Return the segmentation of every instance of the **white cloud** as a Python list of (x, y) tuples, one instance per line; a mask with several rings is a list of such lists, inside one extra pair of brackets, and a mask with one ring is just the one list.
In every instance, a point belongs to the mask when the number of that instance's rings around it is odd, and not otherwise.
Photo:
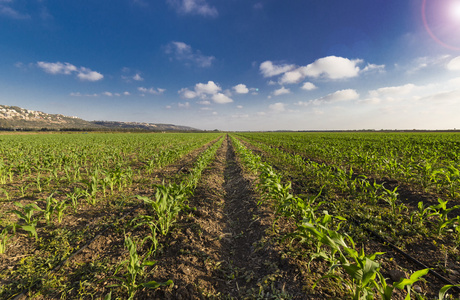
[(284, 73), (279, 82), (281, 84), (295, 84), (301, 82), (305, 77), (305, 75), (303, 73), (301, 68), (298, 69)]
[(460, 70), (460, 56), (458, 56), (449, 61), (449, 63), (447, 65), (447, 69), (452, 71), (456, 71)]
[(212, 81), (208, 81), (208, 83), (197, 83), (194, 88), (194, 92), (190, 90), (187, 88), (180, 89), (178, 93), (184, 98), (188, 99), (192, 99), (197, 97), (206, 98), (207, 95), (213, 95), (221, 91), (221, 87)]
[(317, 99), (310, 101), (314, 104), (338, 102), (346, 101), (355, 100), (359, 98), (359, 94), (353, 89), (346, 89), (344, 90), (340, 90)]
[(286, 89), (285, 87), (281, 87), (281, 88), (274, 91), (273, 94), (275, 96), (283, 95), (284, 94), (288, 94), (290, 93), (290, 89)]
[(215, 56), (208, 56), (204, 55), (198, 50), (193, 50), (191, 46), (185, 43), (181, 42), (173, 41), (168, 44), (165, 48), (165, 53), (174, 56), (175, 59), (179, 61), (184, 61), (188, 64), (192, 63), (201, 67), (210, 67), (215, 59)]
[(113, 93), (113, 92), (106, 91), (98, 94), (97, 93), (91, 94), (82, 94), (79, 92), (74, 92), (70, 93), (70, 96), (77, 97), (93, 97), (106, 96), (110, 97), (114, 96), (121, 97), (122, 95), (125, 96), (129, 96), (130, 94), (130, 93), (126, 91), (122, 93), (116, 93), (118, 92)]
[(186, 88), (184, 88), (178, 91), (178, 92), (183, 98), (188, 99), (192, 99), (198, 96), (197, 93)]
[(313, 90), (317, 88), (313, 83), (309, 82), (305, 82), (302, 86), (301, 88), (308, 91)]
[(204, 0), (166, 0), (178, 13), (183, 14), (189, 14), (200, 15), (208, 17), (218, 17), (218, 12), (216, 8), (210, 5)]
[(276, 103), (269, 105), (269, 109), (274, 112), (284, 112), (286, 110), (285, 105), (284, 103), (279, 102), (277, 103)]
[(217, 93), (212, 96), (212, 100), (216, 103), (220, 104), (224, 104), (233, 102), (233, 100), (227, 96), (221, 93)]
[(198, 97), (202, 98), (201, 104), (205, 103), (206, 104), (210, 104), (210, 102), (206, 100), (210, 95), (213, 102), (220, 104), (230, 103), (234, 101), (230, 98), (231, 94), (229, 90), (225, 90), (225, 93), (221, 93), (222, 89), (220, 86), (212, 81), (208, 81), (208, 83), (197, 83), (194, 88), (194, 91), (184, 88), (177, 92), (184, 98), (188, 99), (192, 99)]
[(60, 74), (69, 75), (73, 73), (77, 73), (77, 77), (82, 80), (93, 81), (97, 81), (103, 79), (104, 76), (100, 73), (96, 72), (84, 67), (77, 68), (75, 65), (68, 63), (63, 63), (59, 62), (53, 63), (41, 61), (37, 62), (37, 66), (44, 70), (46, 73), (53, 74)]
[(143, 81), (144, 80), (140, 75), (139, 73), (136, 73), (133, 77), (134, 80), (139, 81)]
[(301, 73), (302, 73), (306, 76), (313, 77), (322, 77), (330, 79), (338, 79), (354, 77), (358, 76), (359, 70), (358, 64), (363, 61), (360, 59), (351, 60), (346, 58), (333, 56), (329, 56), (327, 57), (321, 58), (310, 64), (304, 67), (299, 68)]
[(195, 88), (195, 92), (199, 95), (204, 94), (215, 94), (220, 91), (221, 91), (221, 87), (220, 87), (212, 81), (208, 81), (208, 83), (206, 84), (200, 83), (196, 84)]
[(238, 110), (239, 109), (243, 109), (243, 106), (241, 105), (237, 105)]
[(249, 90), (245, 84), (239, 84), (233, 87), (233, 89), (234, 89), (236, 93), (241, 94), (246, 94), (250, 91)]
[(93, 81), (97, 81), (103, 79), (104, 76), (100, 73), (93, 71), (87, 68), (81, 67), (78, 72), (77, 76), (80, 80)]
[(368, 63), (361, 71), (362, 72), (369, 72), (371, 71), (384, 72), (385, 66), (386, 65), (380, 65), (372, 64)]
[(190, 107), (190, 103), (188, 102), (184, 102), (186, 103), (178, 103), (178, 107), (181, 108), (188, 108)]
[(209, 105), (212, 103), (210, 101), (206, 100), (200, 100), (202, 101), (198, 101), (197, 103), (203, 105)]
[(295, 68), (295, 65), (289, 65), (285, 64), (281, 65), (275, 65), (270, 61), (266, 61), (260, 64), (260, 71), (264, 77), (270, 77), (282, 74), (283, 73), (287, 72)]
[(36, 64), (46, 72), (50, 74), (62, 74), (69, 75), (73, 72), (77, 72), (77, 67), (69, 63), (63, 63), (59, 62), (55, 63), (52, 63), (40, 61)]
[(138, 91), (143, 92), (141, 93), (146, 93), (156, 95), (160, 95), (164, 93), (165, 89), (158, 88), (156, 89), (152, 87), (147, 89), (148, 88), (142, 87), (138, 87)]
[(413, 91), (416, 87), (414, 84), (407, 84), (405, 85), (399, 86), (385, 87), (374, 90), (369, 91), (369, 95), (372, 97), (391, 96), (399, 96), (406, 95)]
[[(358, 76), (360, 72), (359, 64), (364, 61), (360, 59), (349, 60), (351, 59), (334, 56), (329, 56), (318, 59), (312, 63), (305, 66), (297, 67), (296, 69), (295, 65), (275, 65), (270, 61), (266, 61), (260, 65), (260, 71), (264, 77), (269, 77), (283, 74), (279, 80), (278, 83), (282, 85), (287, 84), (295, 84), (299, 83), (307, 77), (331, 79), (344, 79)], [(361, 71), (365, 72), (373, 70), (382, 70), (385, 65), (377, 65), (369, 64)]]

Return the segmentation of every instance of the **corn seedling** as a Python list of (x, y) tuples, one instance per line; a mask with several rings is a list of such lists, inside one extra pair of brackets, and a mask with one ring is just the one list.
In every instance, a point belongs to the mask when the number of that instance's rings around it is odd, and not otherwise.
[(15, 214), (19, 219), (23, 220), (26, 224), (27, 225), (18, 225), (16, 226), (22, 228), (22, 229), (35, 237), (35, 239), (39, 239), (36, 230), (37, 222), (39, 221), (32, 219), (34, 215), (35, 212), (40, 211), (44, 211), (38, 207), (35, 203), (30, 203), (26, 205), (24, 205), (18, 202), (13, 203), (20, 208), (22, 209), (22, 211), (18, 210), (14, 210), (10, 211), (10, 212)]
[[(380, 294), (383, 300), (391, 300), (392, 298), (393, 292), (395, 288), (402, 290), (406, 287), (407, 293), (405, 300), (411, 300), (411, 288), (413, 284), (423, 279), (421, 277), (426, 275), (429, 271), (429, 269), (422, 269), (411, 274), (409, 279), (403, 278), (397, 282), (393, 283), (393, 285), (388, 285), (383, 275), (379, 272), (377, 272), (378, 277), (379, 281), (373, 281), (373, 284)], [(444, 299), (443, 296), (439, 299)], [(448, 287), (446, 290), (447, 291)], [(441, 291), (440, 294), (441, 296)]]
[(68, 207), (69, 205), (65, 202), (67, 201), (56, 201), (55, 204), (54, 209), (57, 215), (58, 223), (60, 224), (62, 221), (63, 215), (64, 217), (64, 212)]
[(0, 254), (4, 254), (6, 250), (7, 246), (7, 242), (9, 239), (8, 232), (7, 228), (4, 228), (0, 234)]
[(157, 218), (157, 224), (160, 231), (162, 235), (167, 235), (179, 212), (180, 212), (182, 203), (185, 199), (187, 194), (182, 185), (172, 184), (166, 185), (160, 185), (156, 186), (155, 200), (152, 200), (147, 197), (137, 196), (137, 198), (144, 201), (144, 203), (149, 204), (153, 210), (156, 214)]
[(0, 188), (0, 190), (5, 196), (7, 201), (11, 200), (10, 199), (9, 194), (6, 189)]
[(43, 212), (44, 216), (44, 218), (48, 224), (51, 222), (51, 219), (55, 209), (55, 205), (56, 201), (52, 196), (54, 195), (52, 193), (50, 196), (46, 198), (45, 203), (45, 208)]
[(440, 235), (444, 229), (445, 228), (449, 225), (453, 223), (456, 219), (449, 219), (448, 217), (448, 213), (452, 211), (452, 210), (459, 209), (460, 205), (456, 205), (450, 208), (447, 208), (447, 206), (448, 200), (444, 201), (440, 199), (438, 199), (439, 204), (438, 205), (434, 205), (429, 207), (431, 211), (434, 211), (428, 216), (437, 216), (438, 218), (437, 229), (437, 234)]
[(394, 215), (396, 215), (396, 202), (398, 198), (399, 194), (397, 192), (397, 188), (399, 187), (395, 187), (393, 190), (387, 189), (382, 185), (384, 194), (382, 197), (382, 199), (390, 205), (392, 209)]
[(152, 216), (144, 215), (142, 215), (132, 220), (131, 224), (134, 225), (133, 229), (143, 225), (147, 226), (150, 230), (151, 234), (145, 237), (142, 241), (142, 246), (146, 241), (151, 240), (152, 244), (148, 252), (147, 257), (151, 256), (152, 254), (156, 253), (157, 250), (159, 245), (159, 241), (157, 239), (157, 232), (158, 226), (157, 226), (155, 218)]
[[(117, 268), (112, 278), (122, 282), (121, 284), (111, 285), (110, 287), (120, 286), (127, 290), (129, 300), (133, 299), (135, 294), (139, 289), (144, 288), (148, 288), (155, 289), (162, 286), (166, 286), (174, 284), (171, 279), (165, 282), (150, 281), (143, 283), (137, 283), (138, 276), (143, 276), (145, 267), (155, 265), (155, 261), (142, 261), (139, 257), (137, 251), (137, 247), (130, 237), (125, 236), (125, 246), (129, 252), (129, 259), (122, 262)], [(126, 265), (126, 271), (124, 277), (115, 276), (121, 268)]]

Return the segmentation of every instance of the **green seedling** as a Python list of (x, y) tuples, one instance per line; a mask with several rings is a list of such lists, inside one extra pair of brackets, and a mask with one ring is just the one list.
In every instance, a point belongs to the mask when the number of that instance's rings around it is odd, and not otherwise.
[[(155, 265), (154, 261), (141, 260), (137, 252), (137, 247), (130, 237), (125, 236), (125, 246), (129, 252), (129, 259), (122, 262), (117, 268), (112, 278), (122, 282), (121, 284), (110, 285), (110, 287), (118, 286), (122, 287), (127, 290), (128, 294), (128, 300), (134, 299), (135, 294), (139, 289), (144, 288), (156, 289), (162, 286), (168, 286), (173, 284), (172, 279), (165, 282), (150, 281), (143, 283), (138, 283), (137, 281), (139, 276), (143, 276), (145, 267)], [(126, 264), (126, 272), (123, 277), (115, 276), (118, 272)]]
[(14, 210), (10, 211), (10, 213), (14, 213), (19, 219), (23, 220), (26, 224), (27, 225), (21, 225), (17, 224), (16, 227), (18, 227), (22, 228), (22, 229), (35, 237), (35, 239), (38, 239), (38, 234), (37, 236), (36, 228), (38, 221), (32, 219), (35, 213), (35, 212), (42, 211), (35, 203), (30, 203), (26, 205), (24, 205), (18, 202), (13, 203), (20, 208), (22, 209), (22, 211), (18, 210)]
[(4, 254), (6, 250), (7, 246), (7, 241), (8, 241), (10, 237), (8, 236), (8, 232), (7, 228), (4, 228), (0, 234), (0, 254)]

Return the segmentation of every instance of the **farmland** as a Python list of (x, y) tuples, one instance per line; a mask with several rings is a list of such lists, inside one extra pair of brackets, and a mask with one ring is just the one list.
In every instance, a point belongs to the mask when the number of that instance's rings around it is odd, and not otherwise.
[(458, 289), (449, 286), (460, 283), (460, 134), (451, 133), (216, 133), (182, 133), (0, 135), (0, 298), (7, 299), (227, 299), (403, 299), (408, 295), (425, 299), (437, 299), (446, 292), (452, 297), (459, 297)]

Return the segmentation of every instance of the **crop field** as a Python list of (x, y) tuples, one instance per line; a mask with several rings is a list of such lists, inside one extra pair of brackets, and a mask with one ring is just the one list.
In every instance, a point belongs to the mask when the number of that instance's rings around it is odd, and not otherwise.
[(0, 299), (459, 299), (460, 278), (460, 133), (385, 133), (381, 132), (325, 133), (214, 133), (117, 133), (0, 135)]

